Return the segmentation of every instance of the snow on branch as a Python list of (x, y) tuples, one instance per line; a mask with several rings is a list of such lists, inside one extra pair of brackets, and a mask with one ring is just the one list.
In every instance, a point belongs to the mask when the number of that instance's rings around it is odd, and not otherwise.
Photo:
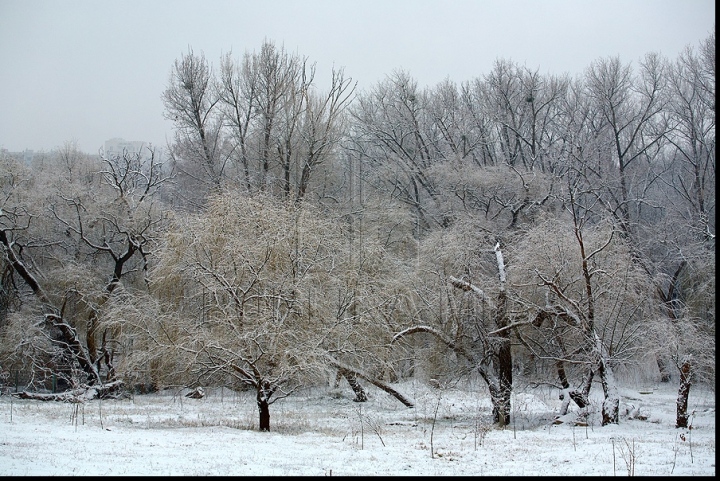
[(492, 308), (494, 308), (493, 304), (484, 292), (483, 290), (471, 283), (460, 279), (455, 278), (454, 276), (450, 276), (449, 278), (451, 285), (464, 291), (470, 291), (474, 292), (479, 296), (481, 300), (485, 302)]
[(429, 333), (435, 336), (439, 339), (450, 348), (455, 348), (455, 343), (451, 339), (447, 338), (444, 334), (437, 330), (429, 326), (417, 325), (406, 329), (396, 334), (392, 339), (391, 343), (395, 343), (403, 337), (416, 333), (420, 332), (424, 332)]
[(500, 244), (499, 242), (495, 244), (494, 250), (496, 257), (498, 266), (499, 276), (501, 284), (501, 290), (504, 290), (506, 279), (504, 260), (502, 252), (500, 249)]
[(492, 331), (487, 334), (488, 337), (496, 335), (501, 333), (510, 329), (526, 325), (535, 324), (536, 320), (533, 318), (513, 323)]
[(455, 278), (454, 276), (450, 276), (450, 281), (453, 286), (465, 291), (471, 291), (471, 290), (475, 292), (482, 297), (486, 297), (484, 293), (481, 289), (466, 281), (459, 279)]
[(474, 364), (476, 363), (475, 357), (469, 352), (461, 346), (441, 332), (432, 327), (423, 325), (418, 325), (406, 329), (396, 334), (391, 341), (392, 344), (404, 337), (415, 333), (422, 332), (428, 333), (433, 335), (447, 346), (458, 354), (464, 357)]
[(86, 386), (81, 388), (67, 391), (60, 393), (42, 393), (23, 391), (15, 393), (9, 395), (22, 399), (29, 399), (43, 401), (68, 402), (73, 403), (80, 403), (96, 399), (104, 398), (110, 396), (119, 392), (123, 386), (123, 381), (118, 380), (101, 385)]

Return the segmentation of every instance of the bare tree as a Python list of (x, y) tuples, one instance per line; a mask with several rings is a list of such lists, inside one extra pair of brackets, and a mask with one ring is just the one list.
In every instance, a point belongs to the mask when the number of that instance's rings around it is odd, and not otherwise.
[(238, 173), (237, 178), (249, 193), (263, 190), (298, 201), (304, 198), (319, 167), (334, 157), (334, 153), (344, 132), (344, 113), (352, 98), (354, 86), (341, 69), (333, 69), (329, 92), (318, 93), (315, 83), (315, 64), (309, 64), (307, 58), (292, 54), (266, 40), (262, 45), (259, 53), (246, 52), (242, 61), (236, 61), (229, 53), (222, 59), (218, 93), (225, 115), (226, 129), (232, 141), (232, 158), (237, 160)]
[(74, 169), (71, 176), (57, 175), (58, 171), (27, 173), (29, 182), (35, 182), (46, 197), (38, 207), (9, 191), (3, 214), (5, 225), (0, 236), (7, 261), (33, 296), (25, 299), (25, 310), (30, 310), (30, 319), (38, 319), (30, 325), (21, 317), (15, 319), (15, 329), (24, 329), (23, 343), (27, 346), (26, 354), (32, 361), (34, 371), (47, 373), (66, 382), (67, 387), (99, 386), (106, 382), (117, 387), (113, 365), (113, 334), (98, 328), (98, 312), (126, 275), (136, 269), (142, 273), (146, 267), (154, 230), (159, 218), (154, 196), (165, 177), (158, 159), (151, 153), (149, 160), (141, 160), (140, 155), (126, 155), (113, 159), (104, 159), (105, 169), (95, 163), (95, 172), (88, 171), (90, 164)]
[(163, 184), (172, 179), (172, 174), (164, 173), (164, 162), (156, 156), (156, 150), (149, 146), (146, 152), (131, 153), (125, 152), (113, 157), (101, 157), (103, 169), (99, 172), (105, 185), (111, 189), (110, 200), (103, 206), (90, 206), (87, 198), (61, 196), (62, 207), (55, 203), (50, 206), (53, 215), (68, 235), (74, 234), (77, 242), (89, 248), (94, 256), (105, 254), (112, 260), (109, 265), (111, 274), (102, 294), (88, 306), (89, 311), (87, 323), (86, 340), (89, 358), (99, 369), (102, 361), (107, 366), (107, 380), (114, 380), (113, 351), (109, 344), (113, 342), (108, 331), (98, 332), (98, 312), (119, 285), (122, 278), (130, 271), (139, 270), (146, 281), (149, 257), (156, 241), (155, 237), (161, 218), (156, 202), (156, 195)]
[(293, 55), (288, 54), (282, 46), (279, 50), (272, 41), (264, 41), (258, 54), (253, 54), (251, 64), (252, 76), (257, 78), (258, 86), (258, 149), (260, 168), (260, 185), (263, 190), (268, 188), (270, 170), (275, 150), (278, 118), (285, 109), (295, 101), (301, 101), (296, 97), (297, 90), (306, 73), (306, 59)]
[(345, 77), (343, 68), (338, 70), (333, 69), (331, 83), (329, 90), (326, 94), (316, 94), (305, 87), (304, 91), (306, 107), (304, 113), (302, 127), (300, 133), (302, 149), (299, 164), (300, 173), (296, 196), (297, 201), (302, 200), (306, 195), (312, 174), (318, 167), (334, 154), (344, 132), (345, 111), (352, 98), (356, 84), (352, 84), (352, 79)]
[(562, 148), (563, 140), (555, 124), (570, 81), (566, 77), (541, 76), (539, 72), (520, 67), (508, 60), (497, 60), (491, 73), (475, 83), (476, 96), (485, 115), (493, 120), (498, 156), (498, 160), (525, 170), (554, 170), (558, 152)]
[(197, 55), (190, 48), (188, 53), (182, 55), (180, 59), (176, 60), (171, 71), (169, 83), (162, 96), (165, 109), (165, 117), (173, 122), (175, 129), (175, 141), (169, 150), (181, 173), (198, 182), (208, 190), (217, 190), (222, 185), (228, 160), (228, 155), (221, 129), (223, 118), (212, 70), (203, 53)]
[[(26, 300), (32, 307), (30, 313), (26, 312), (34, 322), (29, 325), (25, 322), (16, 327), (28, 333), (38, 334), (38, 341), (28, 350), (34, 371), (57, 374), (66, 374), (67, 363), (78, 366), (85, 373), (87, 381), (91, 384), (102, 384), (100, 374), (94, 365), (76, 329), (67, 318), (68, 293), (62, 287), (57, 291), (52, 290), (51, 279), (41, 270), (31, 254), (33, 246), (46, 244), (37, 235), (37, 231), (33, 228), (40, 217), (39, 213), (34, 213), (32, 207), (15, 202), (21, 199), (11, 195), (1, 212), (2, 226), (0, 237), (6, 262), (23, 282), (33, 297)], [(67, 268), (65, 275), (72, 280), (71, 268)]]
[[(593, 377), (598, 376), (603, 387), (602, 424), (618, 423), (619, 396), (613, 371), (619, 366), (639, 362), (642, 352), (648, 348), (639, 333), (650, 324), (643, 325), (644, 316), (653, 317), (653, 299), (645, 297), (651, 284), (647, 275), (634, 261), (630, 247), (617, 232), (619, 228), (594, 219), (591, 206), (595, 201), (591, 192), (579, 188), (581, 184), (569, 183), (566, 202), (569, 219), (549, 222), (532, 230), (516, 249), (520, 259), (516, 277), (524, 286), (518, 294), (530, 307), (525, 324), (532, 330), (545, 332), (533, 341), (524, 335), (524, 344), (534, 352), (538, 358), (550, 360), (556, 365), (561, 387), (581, 408), (586, 406)], [(583, 366), (582, 380), (579, 389), (570, 391), (565, 369), (567, 363)]]
[[(666, 97), (662, 94), (666, 86), (665, 63), (658, 54), (648, 54), (640, 64), (639, 75), (634, 77), (630, 64), (623, 65), (618, 57), (597, 60), (586, 70), (586, 82), (588, 94), (594, 103), (593, 107), (601, 114), (602, 122), (596, 125), (597, 135), (607, 135), (608, 150), (613, 162), (600, 167), (611, 180), (616, 172), (617, 182), (603, 182), (607, 192), (601, 197), (608, 212), (615, 216), (625, 236), (631, 233), (631, 209), (639, 207), (639, 202), (634, 193), (641, 189), (629, 185), (632, 167), (641, 161), (655, 158), (667, 131), (667, 127), (661, 114), (666, 106)], [(595, 174), (601, 183), (604, 176), (599, 169)]]
[[(661, 220), (647, 226), (647, 238), (656, 242), (647, 242), (648, 256), (658, 272), (656, 292), (663, 310), (666, 328), (659, 330), (672, 340), (671, 349), (660, 356), (669, 356), (679, 371), (680, 383), (677, 404), (677, 427), (687, 427), (687, 407), (691, 384), (698, 381), (714, 382), (714, 300), (714, 292), (715, 202), (715, 183), (714, 34), (702, 43), (699, 53), (688, 46), (669, 68), (668, 82), (671, 95), (668, 104), (668, 117), (673, 128), (666, 136), (669, 146), (665, 153), (661, 180), (664, 188), (658, 195), (665, 208)], [(664, 375), (669, 380), (669, 371)]]
[[(459, 376), (466, 372), (477, 372), (487, 384), (490, 392), (494, 422), (504, 425), (510, 422), (510, 401), (512, 389), (512, 378), (511, 329), (506, 286), (507, 282), (504, 257), (498, 242), (492, 249), (477, 247), (479, 239), (472, 237), (478, 226), (470, 224), (463, 228), (457, 227), (455, 234), (431, 235), (425, 242), (424, 249), (434, 254), (422, 263), (415, 286), (417, 301), (416, 312), (411, 320), (414, 324), (396, 333), (392, 340), (394, 344), (412, 335), (423, 333), (429, 334), (443, 346), (450, 349), (465, 364), (451, 370), (449, 376)], [(464, 274), (477, 279), (469, 282)], [(423, 285), (423, 277), (429, 281), (427, 285)], [(450, 362), (445, 355), (445, 364)]]
[(165, 372), (166, 382), (211, 383), (227, 378), (256, 390), (261, 430), (270, 430), (269, 406), (276, 400), (289, 395), (298, 387), (323, 378), (328, 372), (328, 354), (334, 346), (342, 350), (334, 356), (340, 356), (346, 341), (339, 333), (350, 335), (362, 309), (358, 308), (355, 316), (350, 316), (350, 304), (358, 301), (343, 279), (342, 260), (337, 257), (342, 239), (341, 231), (308, 206), (279, 203), (271, 197), (248, 198), (235, 191), (213, 198), (206, 213), (177, 219), (166, 240), (157, 269), (153, 271), (153, 292), (160, 306), (160, 315), (133, 321), (136, 338), (142, 338), (149, 348), (135, 351), (144, 364), (146, 352), (155, 352), (161, 363), (170, 360), (179, 368)]
[(221, 67), (219, 96), (225, 109), (225, 116), (233, 143), (233, 158), (239, 159), (242, 170), (242, 183), (249, 193), (253, 188), (253, 180), (256, 175), (255, 169), (251, 168), (251, 140), (253, 123), (257, 117), (259, 86), (257, 72), (252, 67), (252, 58), (249, 53), (245, 54), (241, 62), (237, 61), (232, 57), (232, 53), (227, 53), (221, 60)]
[(434, 224), (432, 207), (437, 197), (436, 189), (428, 170), (438, 158), (431, 140), (432, 131), (428, 123), (426, 107), (428, 100), (427, 92), (419, 91), (416, 82), (406, 72), (396, 71), (368, 93), (360, 96), (353, 110), (354, 125), (352, 137), (355, 148), (363, 153), (363, 159), (371, 165), (367, 172), (372, 171), (377, 181), (377, 189), (391, 199), (407, 205), (415, 215), (415, 237), (418, 238)]
[(77, 139), (73, 139), (70, 141), (65, 141), (62, 146), (57, 150), (56, 155), (64, 171), (70, 176), (78, 173), (78, 169), (80, 169), (87, 158), (87, 154), (81, 151)]

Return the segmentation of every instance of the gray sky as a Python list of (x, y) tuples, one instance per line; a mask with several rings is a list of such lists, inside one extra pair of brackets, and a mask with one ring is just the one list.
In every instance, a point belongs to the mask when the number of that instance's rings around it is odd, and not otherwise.
[(162, 93), (167, 84), (172, 63), (191, 47), (217, 66), (221, 54), (231, 51), (239, 57), (246, 51), (258, 51), (265, 38), (318, 64), (316, 78), (321, 89), (333, 66), (345, 67), (345, 74), (358, 81), (358, 90), (368, 89), (396, 69), (406, 69), (422, 86), (433, 86), (447, 77), (458, 83), (488, 74), (496, 58), (506, 58), (543, 73), (579, 75), (596, 58), (619, 55), (624, 62), (635, 62), (651, 50), (673, 59), (687, 44), (695, 47), (714, 30), (715, 0), (227, 0), (51, 0), (0, 0), (0, 147), (12, 151), (28, 149), (48, 151), (74, 139), (84, 151), (94, 153), (112, 136), (164, 145), (172, 136), (171, 123), (163, 119)]

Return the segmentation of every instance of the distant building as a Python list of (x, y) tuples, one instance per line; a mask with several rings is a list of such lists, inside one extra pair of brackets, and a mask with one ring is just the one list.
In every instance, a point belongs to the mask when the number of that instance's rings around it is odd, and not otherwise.
[(165, 152), (163, 148), (156, 146), (144, 141), (127, 141), (121, 138), (113, 138), (104, 142), (104, 156), (108, 159), (120, 157), (124, 155), (139, 155), (144, 160), (149, 160), (152, 154), (150, 148), (154, 151), (156, 163), (164, 160)]
[(28, 165), (32, 165), (31, 164), (35, 155), (35, 151), (33, 150), (26, 149), (20, 152), (10, 152), (4, 149), (0, 149), (1, 152), (16, 159), (18, 161), (23, 162)]
[(25, 149), (21, 154), (22, 154), (22, 158), (23, 162), (29, 165), (31, 164), (35, 154), (34, 150)]
[(121, 138), (113, 138), (104, 142), (104, 153), (107, 158), (122, 156), (125, 154), (140, 154), (142, 157), (148, 154), (147, 149), (148, 143), (143, 141), (127, 141)]

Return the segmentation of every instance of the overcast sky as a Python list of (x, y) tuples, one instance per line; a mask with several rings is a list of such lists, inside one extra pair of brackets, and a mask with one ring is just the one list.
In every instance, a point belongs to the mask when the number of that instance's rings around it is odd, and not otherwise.
[(645, 54), (653, 50), (673, 59), (687, 44), (695, 47), (714, 30), (715, 0), (223, 0), (61, 0), (0, 0), (0, 147), (14, 152), (26, 149), (49, 151), (75, 139), (82, 150), (94, 154), (109, 138), (118, 137), (163, 145), (172, 138), (171, 124), (163, 118), (162, 92), (166, 88), (172, 63), (191, 47), (217, 66), (221, 54), (231, 51), (239, 57), (246, 51), (258, 51), (265, 38), (316, 63), (318, 84), (321, 88), (333, 65), (345, 68), (345, 74), (358, 81), (358, 90), (368, 89), (396, 69), (405, 69), (423, 86), (433, 86), (447, 77), (458, 83), (488, 74), (495, 60), (503, 57), (544, 73), (579, 75), (596, 58), (619, 55), (622, 61), (635, 63)]

